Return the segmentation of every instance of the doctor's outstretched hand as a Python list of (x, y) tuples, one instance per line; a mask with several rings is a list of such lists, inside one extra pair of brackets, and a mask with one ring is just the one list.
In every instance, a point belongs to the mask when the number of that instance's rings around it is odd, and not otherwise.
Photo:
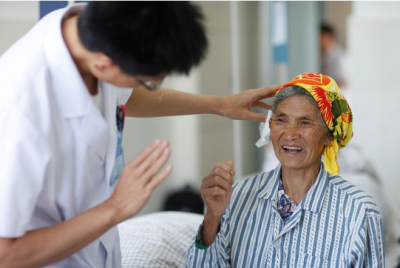
[(168, 141), (164, 141), (156, 140), (155, 142), (145, 149), (135, 158), (125, 166), (121, 173), (116, 187), (112, 195), (108, 201), (116, 208), (116, 221), (121, 222), (137, 214), (147, 202), (155, 188), (169, 176), (172, 170), (172, 166), (169, 165), (161, 171), (162, 168), (168, 160), (170, 155), (170, 150)]
[(221, 114), (222, 115), (231, 119), (242, 120), (251, 120), (261, 122), (265, 122), (267, 118), (267, 115), (260, 113), (253, 112), (251, 109), (255, 107), (265, 109), (271, 109), (271, 105), (264, 102), (262, 100), (273, 97), (275, 96), (276, 92), (281, 86), (279, 85), (274, 85), (272, 86), (267, 86), (262, 88), (246, 90), (237, 94), (229, 96), (222, 97)]
[(233, 170), (233, 161), (229, 161), (224, 164), (220, 163), (216, 164), (216, 165), (209, 175), (203, 178), (201, 189), (201, 195), (206, 205), (207, 209), (204, 219), (204, 229), (202, 239), (204, 245), (209, 246), (214, 241), (219, 229), (223, 214), (230, 202), (232, 191), (232, 186), (234, 183), (233, 176), (236, 174)]

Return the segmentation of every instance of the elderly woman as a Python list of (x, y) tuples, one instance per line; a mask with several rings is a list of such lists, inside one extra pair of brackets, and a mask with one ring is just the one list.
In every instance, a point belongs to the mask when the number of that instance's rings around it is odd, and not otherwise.
[[(188, 252), (185, 267), (241, 267), (245, 268), (262, 267), (384, 267), (384, 248), (382, 222), (374, 201), (366, 194), (338, 176), (337, 151), (348, 143), (352, 136), (352, 114), (345, 98), (336, 84), (331, 78), (320, 74), (306, 73), (293, 79), (278, 91), (273, 104), (273, 116), (269, 122), (270, 134), (275, 153), (281, 164), (274, 170), (256, 176), (233, 186), (233, 164), (230, 160), (225, 164), (217, 164), (211, 173), (203, 179), (202, 195), (207, 207), (203, 222), (195, 239)], [(324, 163), (320, 160), (324, 154)]]

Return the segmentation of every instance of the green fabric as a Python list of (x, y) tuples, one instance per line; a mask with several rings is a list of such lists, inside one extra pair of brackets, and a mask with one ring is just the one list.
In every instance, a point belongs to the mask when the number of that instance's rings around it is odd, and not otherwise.
[(196, 248), (204, 250), (204, 249), (208, 249), (208, 247), (203, 245), (203, 242), (200, 240), (199, 242), (195, 242), (195, 244)]

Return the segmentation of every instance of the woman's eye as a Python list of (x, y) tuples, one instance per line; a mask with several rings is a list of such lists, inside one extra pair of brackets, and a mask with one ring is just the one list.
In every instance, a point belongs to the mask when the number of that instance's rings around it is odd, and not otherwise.
[(304, 125), (306, 125), (311, 124), (307, 121), (302, 121), (303, 126)]

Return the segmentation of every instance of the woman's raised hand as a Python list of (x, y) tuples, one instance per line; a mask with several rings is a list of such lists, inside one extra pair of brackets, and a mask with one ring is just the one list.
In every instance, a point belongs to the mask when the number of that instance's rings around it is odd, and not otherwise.
[(234, 183), (233, 177), (235, 173), (233, 170), (233, 161), (229, 161), (224, 164), (220, 163), (216, 164), (216, 165), (209, 175), (203, 178), (201, 189), (201, 193), (204, 200), (206, 204), (207, 210), (206, 214), (210, 217), (215, 218), (221, 218), (230, 201), (231, 196), (232, 192), (232, 186)]

